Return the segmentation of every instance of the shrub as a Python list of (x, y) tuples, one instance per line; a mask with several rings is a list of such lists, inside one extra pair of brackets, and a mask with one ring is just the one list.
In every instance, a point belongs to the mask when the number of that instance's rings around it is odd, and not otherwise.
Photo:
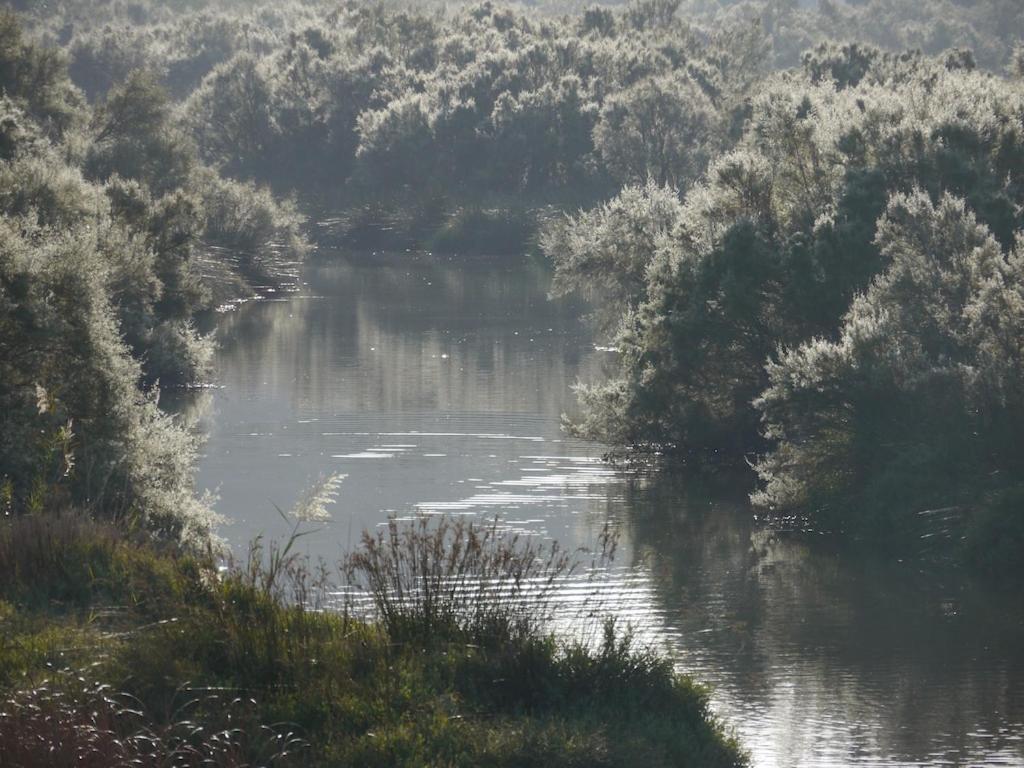
[(710, 153), (710, 139), (715, 134), (716, 110), (710, 99), (690, 77), (680, 72), (642, 81), (606, 99), (601, 109), (600, 119), (594, 129), (594, 146), (615, 178), (623, 183), (636, 184), (650, 180), (659, 185), (683, 189), (703, 171)]
[(80, 122), (83, 116), (83, 100), (68, 78), (63, 51), (25, 39), (17, 14), (5, 7), (0, 13), (0, 91), (20, 105), (53, 139), (62, 137)]
[(156, 194), (162, 194), (185, 185), (196, 161), (196, 151), (191, 141), (172, 121), (170, 99), (154, 75), (139, 70), (131, 73), (124, 82), (117, 84), (94, 111), (93, 138), (87, 153), (85, 168), (90, 177), (104, 181), (115, 175), (143, 182)]
[(893, 196), (879, 225), (877, 243), (889, 266), (853, 304), (836, 341), (818, 339), (779, 353), (779, 360), (769, 366), (770, 385), (758, 400), (767, 436), (777, 444), (757, 467), (766, 485), (754, 498), (761, 505), (782, 509), (830, 510), (832, 518), (862, 529), (859, 517), (871, 513), (871, 528), (882, 533), (914, 513), (930, 507), (983, 504), (982, 491), (993, 484), (1011, 483), (1020, 477), (1021, 463), (1015, 435), (1021, 430), (1024, 399), (1020, 376), (1024, 361), (1024, 274), (1020, 252), (1006, 253), (962, 201), (947, 195), (934, 204), (924, 192)]
[[(207, 504), (193, 493), (192, 466), (198, 437), (186, 426), (158, 409), (155, 392), (143, 392), (139, 386), (141, 371), (121, 339), (105, 283), (108, 266), (96, 251), (94, 234), (85, 228), (60, 233), (34, 228), (18, 229), (10, 219), (0, 225), (0, 283), (9, 288), (0, 296), (0, 335), (10, 341), (9, 354), (0, 361), (0, 464), (4, 478), (11, 483), (11, 504), (16, 513), (41, 507), (40, 494), (53, 493), (52, 502), (59, 502), (61, 492), (93, 513), (126, 525), (143, 525), (169, 536), (198, 540), (208, 535), (216, 518)], [(62, 470), (53, 473), (49, 440), (40, 446), (39, 436), (55, 435), (63, 427), (69, 434)]]
[(310, 248), (301, 231), (306, 219), (299, 211), (294, 199), (277, 200), (267, 187), (258, 186), (252, 182), (239, 182), (226, 179), (207, 169), (197, 174), (192, 182), (195, 193), (201, 199), (207, 219), (202, 239), (209, 244), (230, 249), (239, 254), (244, 265), (249, 269), (271, 268), (275, 262), (293, 262), (306, 254)]

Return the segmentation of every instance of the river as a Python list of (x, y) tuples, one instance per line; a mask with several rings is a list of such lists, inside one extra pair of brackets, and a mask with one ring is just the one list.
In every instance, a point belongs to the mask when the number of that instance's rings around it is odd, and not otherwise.
[[(218, 510), (230, 519), (220, 532), (240, 552), (255, 535), (282, 538), (288, 532), (275, 507), (289, 508), (308, 486), (329, 474), (346, 474), (331, 520), (301, 541), (309, 554), (334, 562), (361, 534), (395, 516), (447, 513), (491, 520), (524, 534), (556, 539), (567, 547), (593, 546), (607, 520), (620, 529), (619, 551), (599, 589), (599, 606), (636, 626), (639, 637), (673, 656), (680, 670), (711, 686), (713, 707), (751, 755), (753, 766), (875, 766), (1024, 765), (1024, 604), (1019, 593), (997, 594), (954, 573), (945, 575), (890, 558), (870, 559), (774, 535), (756, 525), (740, 481), (705, 483), (670, 477), (637, 478), (601, 463), (602, 447), (565, 437), (559, 415), (574, 410), (573, 382), (598, 380), (614, 352), (596, 347), (575, 303), (547, 299), (548, 275), (543, 267), (527, 262), (402, 255), (347, 255), (307, 268), (298, 291), (242, 305), (218, 318), (217, 385), (193, 400), (209, 436), (199, 468), (198, 484), (219, 494)], [(565, 586), (566, 602), (578, 601), (596, 588), (582, 578)]]

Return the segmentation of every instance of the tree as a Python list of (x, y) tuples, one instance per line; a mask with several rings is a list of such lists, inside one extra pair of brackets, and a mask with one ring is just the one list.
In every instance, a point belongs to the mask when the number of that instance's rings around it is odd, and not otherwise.
[[(603, 439), (622, 439), (629, 446), (685, 456), (710, 454), (739, 461), (745, 453), (764, 449), (752, 401), (767, 384), (764, 362), (780, 344), (794, 347), (813, 338), (836, 338), (850, 304), (888, 264), (875, 239), (878, 219), (888, 196), (920, 187), (936, 199), (947, 193), (962, 197), (1003, 247), (1012, 247), (1015, 232), (1024, 226), (1021, 209), (1012, 205), (1024, 188), (1024, 148), (1011, 116), (1024, 106), (1024, 94), (999, 79), (918, 56), (881, 60), (870, 76), (838, 91), (830, 80), (816, 85), (803, 75), (781, 74), (755, 101), (741, 146), (713, 161), (704, 177), (688, 189), (676, 224), (651, 251), (642, 289), (630, 289), (643, 300), (625, 307), (614, 343), (620, 350), (620, 372), (608, 388), (584, 392), (584, 432)], [(585, 215), (577, 219), (578, 231), (591, 233), (585, 249), (592, 254), (630, 252), (628, 236), (600, 227)], [(592, 266), (583, 259), (562, 261), (562, 283), (585, 282)], [(634, 283), (637, 272), (621, 262), (621, 281)], [(571, 239), (560, 247), (572, 253)]]
[(596, 307), (605, 328), (619, 321), (624, 308), (637, 306), (646, 296), (648, 270), (659, 249), (671, 235), (682, 214), (681, 202), (674, 190), (648, 182), (645, 186), (626, 187), (610, 202), (577, 217), (560, 220), (545, 231), (541, 240), (541, 248), (556, 267), (552, 290), (557, 297), (579, 293)]
[(591, 133), (596, 118), (594, 105), (588, 102), (578, 78), (566, 77), (555, 85), (546, 85), (537, 90), (520, 93), (516, 98), (506, 93), (499, 97), (492, 113), (494, 155), (504, 159), (495, 166), (505, 166), (514, 185), (535, 192), (550, 186), (570, 187), (584, 182), (586, 173), (585, 162), (592, 150)]
[(837, 88), (844, 88), (858, 85), (864, 78), (882, 55), (879, 49), (869, 46), (864, 46), (853, 43), (841, 45), (834, 43), (823, 43), (813, 50), (805, 53), (802, 60), (802, 64), (810, 79), (814, 83), (830, 80), (835, 83)]
[(107, 292), (108, 269), (94, 245), (94, 235), (85, 226), (57, 233), (6, 217), (0, 224), (0, 473), (15, 512), (38, 511), (71, 502), (99, 516), (129, 525), (142, 525), (173, 538), (203, 539), (216, 520), (206, 503), (194, 497), (191, 475), (196, 446), (195, 437), (158, 409), (155, 397), (138, 389), (140, 370), (121, 340)]
[(168, 96), (152, 74), (136, 69), (124, 82), (113, 88), (95, 112), (93, 123), (94, 136), (86, 161), (86, 171), (93, 179), (106, 180), (114, 174), (145, 183), (153, 192), (160, 193), (172, 190), (185, 184), (196, 162), (196, 153), (193, 143), (173, 124)]
[(1023, 468), (1015, 437), (1024, 425), (1024, 258), (1018, 248), (1008, 254), (961, 200), (946, 195), (935, 204), (921, 191), (892, 197), (878, 228), (877, 243), (889, 266), (852, 305), (836, 340), (817, 339), (783, 350), (768, 368), (769, 385), (755, 402), (763, 416), (765, 435), (775, 446), (757, 466), (765, 486), (754, 498), (758, 504), (778, 509), (800, 508), (821, 514), (827, 524), (888, 530), (901, 527), (919, 510), (954, 504), (977, 505), (992, 488), (1021, 479)]
[(594, 130), (594, 145), (612, 174), (624, 183), (642, 183), (649, 178), (658, 184), (684, 187), (702, 171), (710, 154), (710, 142), (716, 119), (714, 106), (698, 85), (687, 75), (680, 73), (650, 78), (606, 99), (600, 113), (600, 118)]
[(266, 174), (271, 165), (277, 131), (273, 115), (273, 98), (269, 84), (254, 55), (243, 53), (214, 68), (188, 100), (185, 109), (203, 158), (230, 173), (247, 177)]
[(0, 10), (0, 91), (17, 104), (41, 126), (46, 133), (55, 138), (59, 138), (82, 118), (83, 111), (82, 98), (72, 85), (68, 77), (63, 52), (58, 49), (48, 48), (25, 40), (18, 18), (11, 10)]
[(396, 189), (416, 184), (429, 184), (435, 170), (435, 155), (432, 149), (434, 130), (437, 115), (428, 97), (423, 94), (409, 94), (391, 101), (384, 109), (364, 111), (358, 118), (359, 145), (356, 156), (364, 179)]
[(146, 29), (126, 26), (107, 26), (74, 37), (69, 47), (69, 60), (68, 69), (71, 79), (92, 100), (104, 97), (114, 86), (125, 81), (136, 70), (154, 71), (161, 68), (158, 62), (156, 42)]

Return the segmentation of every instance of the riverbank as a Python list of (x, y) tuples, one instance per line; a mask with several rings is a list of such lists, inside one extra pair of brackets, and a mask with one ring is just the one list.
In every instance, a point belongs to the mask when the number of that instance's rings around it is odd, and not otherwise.
[(424, 251), (450, 255), (481, 254), (492, 256), (520, 256), (526, 253), (539, 253), (539, 235), (548, 222), (593, 205), (612, 192), (603, 188), (585, 190), (576, 194), (560, 191), (531, 196), (496, 193), (474, 196), (454, 196), (447, 194), (399, 194), (390, 198), (369, 198), (345, 190), (321, 189), (303, 195), (300, 206), (310, 221), (309, 237), (322, 248), (393, 251)]
[(336, 214), (323, 216), (317, 223), (317, 240), (330, 246), (366, 250), (402, 251), (406, 250), (425, 251), (449, 254), (482, 253), (494, 256), (513, 256), (536, 250), (536, 239), (542, 219), (551, 213), (545, 208), (467, 206), (444, 212), (430, 211), (419, 207), (394, 209), (368, 204), (345, 209)]
[(705, 691), (673, 672), (670, 662), (637, 649), (613, 632), (593, 650), (539, 633), (496, 635), (489, 642), (469, 642), (453, 624), (419, 639), (393, 637), (386, 627), (304, 607), (296, 598), (312, 600), (322, 584), (301, 562), (278, 550), (217, 575), (212, 558), (153, 544), (73, 515), (23, 517), (0, 526), (0, 567), (8, 576), (0, 587), (0, 694), (0, 763), (7, 765), (116, 765), (136, 759), (155, 765), (175, 751), (226, 766), (252, 765), (359, 766), (486, 765), (500, 766), (741, 765), (740, 752), (709, 714)]

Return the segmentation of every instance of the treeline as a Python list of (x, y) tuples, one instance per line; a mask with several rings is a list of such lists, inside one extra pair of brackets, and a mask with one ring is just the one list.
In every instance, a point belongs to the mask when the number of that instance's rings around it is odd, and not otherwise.
[(244, 12), (210, 10), (150, 24), (74, 27), (66, 44), (72, 78), (94, 99), (139, 67), (152, 72), (182, 101), (181, 122), (196, 140), (202, 159), (234, 177), (270, 181), (280, 187), (343, 190), (350, 201), (400, 200), (450, 208), (474, 200), (549, 202), (594, 201), (652, 173), (663, 182), (677, 183), (701, 169), (708, 143), (728, 132), (766, 58), (764, 35), (746, 23), (711, 34), (698, 34), (674, 15), (678, 3), (655, 0), (618, 12), (596, 8), (573, 18), (555, 19), (484, 2), (450, 12), (390, 10), (375, 4), (287, 5)]
[(622, 311), (603, 318), (621, 352), (618, 376), (581, 393), (587, 411), (576, 431), (631, 450), (668, 456), (693, 463), (750, 461), (762, 480), (753, 501), (770, 512), (809, 515), (815, 527), (906, 541), (926, 513), (951, 512), (965, 524), (966, 553), (983, 567), (1016, 566), (1024, 541), (1024, 466), (1018, 440), (1024, 426), (1024, 213), (1024, 87), (1020, 80), (977, 71), (971, 56), (957, 50), (937, 57), (886, 54), (869, 46), (831, 44), (805, 54), (802, 67), (765, 80), (737, 147), (714, 158), (703, 177), (682, 193), (654, 182), (626, 189), (613, 201), (549, 229), (544, 248), (557, 264), (559, 291), (579, 290)]
[(544, 208), (592, 206), (626, 185), (648, 179), (682, 189), (704, 170), (709, 158), (732, 147), (749, 115), (749, 100), (770, 70), (797, 65), (804, 52), (831, 38), (874, 41), (884, 49), (933, 52), (959, 47), (970, 62), (995, 71), (1009, 67), (1024, 18), (1014, 4), (992, 0), (963, 5), (944, 0), (916, 3), (894, 1), (798, 3), (794, 0), (763, 0), (726, 3), (643, 0), (559, 16), (557, 3), (532, 11), (483, 2), (447, 9), (439, 4), (307, 3), (104, 3), (75, 0), (36, 20), (41, 34), (67, 51), (72, 80), (94, 101), (137, 69), (149, 72), (179, 101), (178, 124), (195, 139), (202, 160), (233, 178), (273, 183), (279, 189), (297, 189), (330, 209), (344, 209), (343, 233), (357, 240), (383, 221), (423, 244), (521, 248)]
[(927, 55), (937, 55), (956, 48), (972, 51), (981, 67), (1002, 72), (1013, 58), (1024, 28), (1024, 8), (1015, 0), (877, 0), (683, 0), (680, 12), (683, 16), (695, 18), (701, 25), (712, 27), (732, 23), (741, 18), (757, 18), (772, 40), (773, 62), (778, 69), (797, 66), (805, 52), (825, 41), (859, 41), (891, 51), (918, 50)]
[[(77, 506), (104, 517), (157, 530), (172, 538), (205, 538), (214, 519), (207, 502), (195, 497), (192, 476), (196, 442), (190, 429), (159, 410), (157, 384), (187, 384), (204, 379), (213, 343), (197, 331), (194, 318), (224, 296), (212, 289), (211, 275), (232, 276), (240, 285), (243, 272), (258, 272), (262, 263), (287, 251), (292, 259), (305, 250), (294, 205), (277, 203), (265, 189), (224, 178), (201, 162), (193, 140), (177, 125), (171, 100), (159, 82), (144, 71), (132, 71), (92, 107), (69, 78), (64, 54), (26, 37), (14, 13), (0, 12), (0, 514), (6, 515)], [(235, 255), (227, 261), (217, 255), (226, 249)]]

